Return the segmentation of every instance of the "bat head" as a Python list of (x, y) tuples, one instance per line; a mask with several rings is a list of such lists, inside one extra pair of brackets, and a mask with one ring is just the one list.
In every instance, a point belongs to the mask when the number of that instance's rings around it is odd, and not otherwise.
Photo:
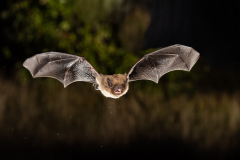
[(100, 89), (103, 94), (107, 97), (115, 98), (119, 98), (120, 97), (126, 93), (128, 89), (128, 82), (127, 75), (125, 74), (116, 74), (114, 75), (107, 75), (107, 76), (103, 78), (103, 81), (104, 89)]
[[(118, 79), (116, 83), (116, 80), (116, 79), (111, 80), (110, 78), (107, 78), (107, 84), (108, 88), (112, 89), (111, 90), (111, 93), (116, 95), (120, 95), (126, 90), (127, 86), (127, 81), (128, 83), (127, 79), (120, 80)], [(115, 83), (113, 83), (114, 81)]]

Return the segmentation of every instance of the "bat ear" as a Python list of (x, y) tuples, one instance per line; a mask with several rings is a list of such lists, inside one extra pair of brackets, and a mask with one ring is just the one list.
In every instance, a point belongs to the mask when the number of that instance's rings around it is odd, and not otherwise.
[(112, 89), (113, 85), (110, 79), (108, 77), (107, 79), (107, 84), (110, 89), (111, 87)]
[(127, 86), (128, 81), (128, 77), (124, 83), (124, 86)]

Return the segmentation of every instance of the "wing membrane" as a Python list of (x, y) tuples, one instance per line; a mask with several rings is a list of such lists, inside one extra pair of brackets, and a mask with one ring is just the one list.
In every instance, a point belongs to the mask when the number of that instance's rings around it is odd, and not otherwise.
[(175, 70), (179, 70), (190, 71), (193, 66), (197, 61), (199, 58), (200, 54), (196, 51), (193, 48), (181, 45), (174, 45), (156, 51), (148, 54), (144, 56), (144, 57), (134, 64), (134, 65), (130, 70), (128, 74), (129, 80), (129, 81), (144, 80), (151, 80), (157, 83), (158, 83), (160, 77), (169, 72)]
[(64, 86), (65, 87), (72, 83), (76, 81), (83, 81), (93, 83), (95, 82), (95, 74), (99, 74), (96, 71), (88, 61), (83, 57), (81, 57), (64, 53), (54, 52), (48, 52), (46, 53), (38, 54), (26, 60), (23, 65), (25, 67), (29, 70), (34, 78), (39, 77), (50, 77), (55, 78), (62, 82)]

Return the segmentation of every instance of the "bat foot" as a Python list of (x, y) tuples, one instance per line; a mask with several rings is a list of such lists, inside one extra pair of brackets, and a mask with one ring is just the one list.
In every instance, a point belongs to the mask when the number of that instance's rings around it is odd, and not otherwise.
[(97, 83), (93, 83), (94, 88), (97, 90), (99, 90), (99, 85)]

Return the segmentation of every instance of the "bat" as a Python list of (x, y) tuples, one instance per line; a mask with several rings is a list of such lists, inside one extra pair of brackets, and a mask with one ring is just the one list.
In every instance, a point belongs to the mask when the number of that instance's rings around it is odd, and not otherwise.
[(51, 77), (56, 79), (63, 83), (64, 87), (66, 87), (70, 84), (77, 81), (83, 81), (87, 82), (92, 83), (96, 90), (100, 90), (101, 93), (106, 97), (114, 98), (118, 98), (126, 94), (129, 88), (129, 82), (139, 80), (151, 80), (158, 84), (159, 78), (170, 71), (177, 70), (190, 71), (201, 55), (195, 50), (193, 48), (177, 44), (171, 46), (160, 49), (153, 52), (145, 55), (131, 67), (130, 71), (126, 74), (121, 74), (107, 75), (99, 74), (89, 62), (85, 58), (74, 55), (64, 53), (54, 52), (49, 52), (38, 54), (34, 56), (27, 59), (22, 65), (29, 70), (31, 74), (34, 78), (39, 77)]

